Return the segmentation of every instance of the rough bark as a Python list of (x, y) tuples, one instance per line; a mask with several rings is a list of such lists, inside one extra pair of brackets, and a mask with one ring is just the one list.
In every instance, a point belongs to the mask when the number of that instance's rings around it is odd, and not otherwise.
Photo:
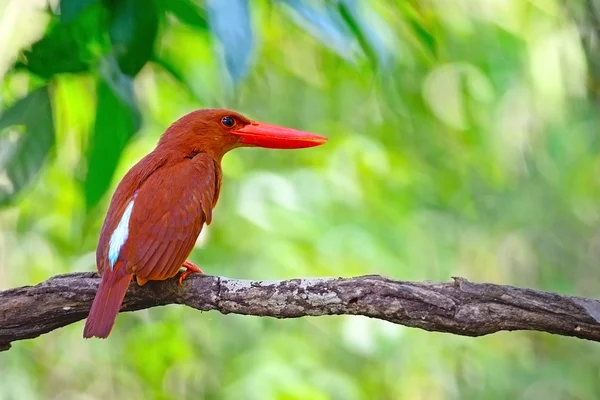
[[(132, 283), (120, 311), (130, 311), (170, 304), (181, 304), (203, 311), (215, 310), (225, 314), (232, 313), (265, 317), (286, 318), (329, 315), (362, 315), (412, 327), (467, 336), (481, 336), (500, 331), (531, 330), (600, 341), (600, 301), (494, 284), (473, 283), (461, 278), (448, 283), (398, 281), (375, 275), (346, 278), (317, 278), (274, 281), (253, 281), (194, 274), (180, 288), (174, 279), (162, 282), (150, 282), (142, 287)], [(37, 285), (0, 291), (0, 351), (9, 349), (11, 342), (32, 338), (86, 318), (97, 289), (99, 278), (95, 273), (74, 273), (54, 277)]]

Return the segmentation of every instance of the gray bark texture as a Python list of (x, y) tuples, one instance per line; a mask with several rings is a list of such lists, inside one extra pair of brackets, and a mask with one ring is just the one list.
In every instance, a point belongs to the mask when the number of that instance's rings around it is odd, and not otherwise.
[[(502, 285), (470, 282), (460, 277), (449, 283), (398, 281), (375, 275), (346, 278), (314, 278), (273, 281), (251, 281), (196, 274), (192, 274), (180, 288), (175, 279), (159, 282), (149, 282), (142, 287), (131, 283), (120, 311), (132, 311), (171, 304), (181, 304), (203, 311), (281, 318), (332, 315), (361, 315), (411, 327), (466, 336), (481, 336), (500, 331), (529, 330), (600, 341), (600, 301)], [(0, 350), (9, 350), (11, 342), (33, 338), (86, 318), (99, 283), (99, 277), (94, 273), (73, 273), (53, 277), (35, 286), (28, 286), (0, 291)]]

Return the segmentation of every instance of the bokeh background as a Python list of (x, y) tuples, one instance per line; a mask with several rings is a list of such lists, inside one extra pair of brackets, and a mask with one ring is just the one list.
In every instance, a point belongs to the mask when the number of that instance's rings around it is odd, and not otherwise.
[[(326, 135), (331, 139), (325, 146), (300, 151), (237, 150), (224, 157), (224, 185), (212, 226), (204, 230), (191, 257), (208, 273), (254, 279), (381, 274), (401, 280), (448, 280), (451, 276), (600, 298), (600, 103), (599, 0), (339, 0), (323, 1), (297, 0), (0, 0), (0, 289), (35, 284), (60, 273), (95, 270), (94, 249), (112, 191), (125, 172), (153, 147), (169, 124), (191, 110), (209, 107), (231, 107), (253, 118)], [(500, 333), (477, 339), (417, 330), (360, 317), (328, 317), (281, 320), (197, 312), (176, 305), (120, 315), (108, 341), (83, 341), (83, 321), (32, 340), (14, 343), (12, 350), (0, 354), (0, 399), (350, 399), (600, 399), (600, 346), (584, 341), (529, 332)]]

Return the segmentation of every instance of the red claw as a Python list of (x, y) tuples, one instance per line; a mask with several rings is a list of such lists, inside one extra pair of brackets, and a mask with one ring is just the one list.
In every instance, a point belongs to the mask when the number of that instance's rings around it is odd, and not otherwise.
[(204, 274), (201, 268), (196, 265), (188, 260), (186, 260), (182, 266), (182, 267), (186, 269), (180, 276), (178, 280), (178, 285), (181, 286), (184, 279), (186, 279), (189, 275), (193, 273), (197, 273)]

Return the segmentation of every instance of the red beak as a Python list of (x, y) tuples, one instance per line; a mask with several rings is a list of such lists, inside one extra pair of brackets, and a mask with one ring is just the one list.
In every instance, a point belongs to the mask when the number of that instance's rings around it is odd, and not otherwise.
[(257, 146), (265, 148), (282, 149), (292, 149), (312, 147), (324, 144), (328, 139), (325, 137), (301, 131), (269, 124), (260, 123), (254, 122), (239, 129), (232, 130), (231, 133), (240, 137), (240, 142), (247, 145)]

